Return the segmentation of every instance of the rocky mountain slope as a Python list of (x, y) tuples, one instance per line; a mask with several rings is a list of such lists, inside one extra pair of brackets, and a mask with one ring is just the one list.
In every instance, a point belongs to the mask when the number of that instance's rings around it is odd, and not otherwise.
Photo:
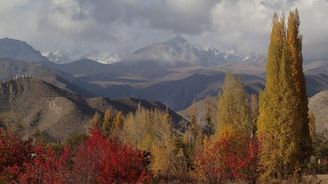
[(87, 98), (76, 95), (54, 86), (48, 83), (32, 77), (25, 77), (0, 83), (0, 118), (2, 125), (10, 128), (16, 131), (26, 137), (32, 137), (43, 136), (50, 140), (57, 141), (65, 138), (73, 133), (79, 133), (86, 132), (89, 126), (87, 123), (96, 111), (102, 113), (104, 110), (110, 107), (117, 111), (121, 111), (125, 113), (133, 112), (137, 110), (138, 106), (148, 109), (158, 109), (164, 111), (168, 110), (172, 118), (175, 127), (180, 128), (185, 125), (186, 121), (180, 116), (159, 102), (152, 102), (143, 100), (128, 98), (115, 100), (100, 97), (94, 98)]
[(327, 136), (328, 128), (328, 90), (324, 91), (323, 91), (315, 95), (309, 99), (309, 110), (314, 113), (316, 122), (316, 131), (319, 133), (325, 133)]
[(71, 75), (56, 69), (47, 66), (42, 63), (36, 63), (20, 61), (8, 59), (0, 59), (0, 80), (6, 81), (16, 77), (25, 76), (32, 76), (45, 81), (60, 88), (64, 89), (70, 92), (84, 96), (93, 96), (92, 94), (83, 88), (81, 82), (77, 80)]

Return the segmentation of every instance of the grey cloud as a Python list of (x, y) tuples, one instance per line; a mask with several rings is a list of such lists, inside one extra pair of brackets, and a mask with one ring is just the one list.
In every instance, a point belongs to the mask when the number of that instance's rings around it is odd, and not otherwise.
[[(128, 24), (135, 22), (144, 23), (144, 26), (148, 26), (155, 29), (163, 29), (177, 33), (185, 33), (196, 34), (206, 30), (211, 29), (212, 24), (210, 12), (214, 5), (220, 1), (216, 0), (160, 0), (156, 1), (146, 0), (137, 0), (133, 1), (129, 0), (98, 0), (94, 1), (78, 0), (80, 6), (89, 13), (89, 17), (97, 21), (106, 23), (121, 22)], [(181, 6), (184, 2), (187, 6)]]
[(1, 0), (0, 17), (4, 17), (0, 23), (0, 36), (7, 36), (25, 40), (42, 50), (66, 50), (88, 52), (95, 50), (129, 52), (151, 43), (165, 40), (177, 34), (182, 34), (193, 43), (206, 47), (214, 46), (220, 49), (236, 48), (245, 54), (254, 51), (265, 55), (271, 27), (271, 19), (274, 12), (286, 11), (296, 7), (300, 10), (301, 18), (301, 31), (304, 36), (304, 55), (312, 58), (319, 57), (328, 57), (325, 50), (328, 45), (328, 36), (325, 32), (328, 28), (328, 23), (324, 20), (328, 19), (326, 11), (328, 7), (327, 0), (47, 0)]

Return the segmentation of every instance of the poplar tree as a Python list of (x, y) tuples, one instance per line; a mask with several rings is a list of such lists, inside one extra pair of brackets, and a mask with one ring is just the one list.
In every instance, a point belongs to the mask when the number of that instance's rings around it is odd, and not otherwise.
[[(297, 28), (294, 32), (298, 32), (299, 21), (294, 22), (288, 21), (289, 26), (286, 30), (284, 15), (281, 19), (275, 14), (273, 18), (273, 22), (271, 35), (271, 39), (268, 51), (268, 58), (266, 78), (266, 87), (260, 96), (259, 114), (257, 125), (257, 135), (260, 140), (261, 147), (260, 156), (260, 182), (266, 182), (276, 178), (283, 179), (293, 175), (298, 177), (307, 154), (307, 149), (310, 143), (304, 141), (308, 139), (309, 135), (308, 123), (303, 119), (305, 110), (300, 112), (300, 107), (308, 103), (303, 101), (306, 100), (300, 94), (302, 90), (299, 90), (297, 86), (305, 86), (304, 81), (300, 81), (294, 76), (302, 76), (303, 72), (301, 67), (295, 67), (296, 60), (296, 56), (301, 56), (301, 50), (295, 48), (290, 44), (293, 42), (291, 36), (292, 29)], [(292, 11), (289, 20), (295, 14)], [(294, 48), (294, 52), (300, 52), (296, 54), (291, 54)], [(294, 82), (299, 81), (299, 85)], [(297, 68), (298, 72), (294, 72)], [(300, 73), (296, 75), (292, 73)], [(305, 116), (307, 118), (307, 111)], [(298, 25), (294, 25), (296, 22)]]
[(238, 77), (231, 73), (227, 73), (225, 79), (223, 87), (222, 93), (219, 97), (218, 102), (217, 122), (216, 129), (216, 135), (224, 126), (230, 126), (238, 131), (248, 133), (246, 134), (251, 135), (252, 129), (251, 116), (251, 112), (247, 102), (246, 94), (244, 90), (243, 85)]
[(288, 22), (287, 37), (288, 47), (290, 55), (291, 65), (291, 71), (293, 80), (296, 90), (298, 97), (299, 103), (300, 103), (298, 111), (299, 112), (298, 117), (299, 123), (303, 126), (301, 131), (303, 139), (302, 147), (304, 154), (304, 160), (308, 160), (312, 152), (312, 140), (310, 134), (310, 124), (309, 126), (310, 121), (308, 105), (308, 100), (306, 90), (306, 86), (305, 79), (303, 71), (303, 67), (302, 44), (302, 36), (299, 32), (300, 21), (299, 14), (297, 9), (289, 12)]
[(197, 111), (195, 106), (193, 102), (192, 108), (189, 110), (190, 122), (190, 123), (187, 128), (183, 135), (184, 149), (184, 154), (186, 157), (187, 164), (191, 166), (193, 165), (193, 162), (195, 154), (197, 151), (201, 150), (202, 146), (203, 138), (203, 134), (197, 122)]

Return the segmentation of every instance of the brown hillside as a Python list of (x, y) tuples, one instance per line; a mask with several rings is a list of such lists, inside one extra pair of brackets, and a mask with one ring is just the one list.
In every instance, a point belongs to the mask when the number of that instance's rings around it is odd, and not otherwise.
[[(165, 111), (167, 107), (157, 102), (149, 102), (144, 100), (125, 98), (126, 99), (113, 100), (106, 98), (99, 97), (95, 98), (84, 98), (56, 87), (48, 83), (35, 78), (18, 78), (18, 79), (0, 83), (0, 117), (3, 125), (14, 130), (25, 137), (34, 137), (41, 136), (54, 141), (62, 140), (73, 133), (81, 133), (86, 132), (89, 126), (87, 123), (96, 111), (103, 113), (105, 109), (111, 107), (117, 111), (121, 111), (125, 113), (133, 112), (137, 110), (138, 106), (148, 109), (158, 109)], [(170, 113), (173, 118), (175, 126), (180, 128), (181, 123), (186, 121), (174, 112), (169, 110)]]

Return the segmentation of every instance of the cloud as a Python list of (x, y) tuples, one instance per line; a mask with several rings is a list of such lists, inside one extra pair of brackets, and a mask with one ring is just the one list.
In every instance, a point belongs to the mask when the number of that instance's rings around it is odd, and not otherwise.
[(328, 4), (327, 0), (155, 0), (47, 0), (0, 0), (0, 36), (13, 37), (28, 41), (40, 50), (64, 50), (69, 52), (82, 54), (96, 50), (115, 52), (129, 52), (151, 43), (165, 40), (177, 34), (185, 35), (191, 42), (207, 47), (216, 47), (221, 49), (236, 48), (241, 52), (246, 54), (253, 51), (265, 54), (269, 39), (272, 15), (275, 11), (280, 12), (289, 10), (296, 7), (299, 9), (301, 17), (301, 31), (304, 36), (304, 56), (311, 58), (328, 58), (328, 54), (325, 50), (328, 45), (328, 36), (325, 32), (328, 28), (327, 15)]

